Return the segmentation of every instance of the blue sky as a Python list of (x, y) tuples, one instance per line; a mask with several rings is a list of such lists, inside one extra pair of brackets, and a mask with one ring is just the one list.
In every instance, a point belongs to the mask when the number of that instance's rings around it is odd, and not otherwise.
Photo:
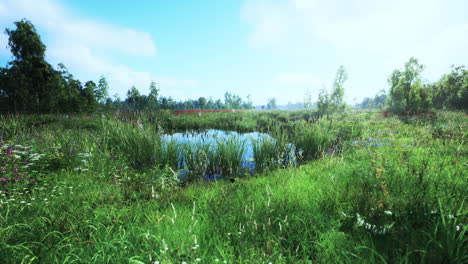
[[(265, 104), (268, 98), (275, 97), (281, 103), (302, 101), (306, 92), (310, 91), (316, 98), (322, 86), (330, 89), (336, 70), (343, 64), (350, 77), (345, 84), (345, 98), (349, 103), (388, 88), (387, 79), (393, 69), (401, 67), (413, 55), (426, 66), (423, 76), (428, 81), (435, 81), (450, 70), (450, 65), (466, 65), (468, 61), (468, 0), (402, 0), (386, 1), (364, 0), (302, 0), (184, 1), (142, 0), (136, 1), (118, 0), (110, 1), (76, 0), (0, 0), (0, 29), (13, 28), (13, 22), (25, 17), (33, 22), (47, 47), (47, 59), (54, 65), (61, 62), (81, 81), (98, 80), (102, 74), (110, 82), (110, 95), (119, 94), (123, 99), (127, 90), (134, 84), (143, 94), (147, 93), (150, 81), (154, 80), (160, 85), (161, 94), (178, 99), (205, 97), (222, 98), (226, 90), (244, 97), (250, 94), (255, 104)], [(4, 66), (11, 58), (7, 47), (7, 36), (3, 33), (0, 37), (0, 65)]]

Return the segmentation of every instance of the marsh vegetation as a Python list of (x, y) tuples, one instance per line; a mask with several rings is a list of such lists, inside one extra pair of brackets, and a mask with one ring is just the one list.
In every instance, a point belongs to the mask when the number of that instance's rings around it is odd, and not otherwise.
[[(118, 115), (98, 116), (16, 115), (2, 116), (0, 120), (1, 181), (0, 186), (0, 258), (5, 263), (159, 263), (212, 263), (217, 261), (231, 263), (373, 263), (462, 263), (466, 261), (467, 251), (466, 177), (467, 173), (466, 116), (459, 113), (438, 113), (430, 118), (424, 116), (402, 117), (394, 115), (384, 117), (378, 112), (365, 112), (310, 119), (307, 112), (208, 113), (201, 115), (170, 115), (163, 112), (157, 116), (141, 113), (130, 118)], [(203, 138), (214, 135), (207, 128), (269, 133), (243, 138), (234, 132), (226, 137)], [(187, 135), (167, 136), (174, 126), (187, 131), (202, 140), (189, 143)], [(255, 162), (255, 167), (242, 166), (246, 163)], [(290, 153), (293, 143), (297, 151)], [(296, 162), (290, 162), (293, 154)]]

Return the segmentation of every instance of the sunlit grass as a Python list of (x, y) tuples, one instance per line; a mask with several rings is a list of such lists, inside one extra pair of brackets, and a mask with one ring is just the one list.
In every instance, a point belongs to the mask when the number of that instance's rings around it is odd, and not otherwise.
[[(235, 136), (213, 142), (186, 145), (186, 168), (194, 173), (196, 179), (182, 187), (177, 178), (182, 145), (174, 141), (164, 141), (158, 133), (147, 128), (134, 127), (129, 124), (110, 123), (90, 129), (72, 125), (65, 129), (58, 123), (32, 130), (17, 130), (1, 142), (0, 177), (9, 179), (0, 183), (0, 259), (2, 263), (221, 263), (387, 263), (463, 263), (467, 261), (467, 215), (466, 204), (468, 149), (465, 141), (466, 117), (450, 113), (442, 116), (434, 123), (417, 122), (410, 124), (393, 117), (384, 118), (372, 112), (369, 117), (362, 114), (329, 124), (328, 120), (300, 125), (303, 129), (292, 130), (297, 140), (315, 160), (296, 167), (278, 170), (275, 164), (268, 161), (277, 159), (285, 141), (265, 139), (254, 142), (256, 164), (261, 164), (263, 173), (243, 179), (238, 176), (234, 182), (201, 180), (203, 172), (219, 169), (226, 175), (243, 176), (242, 155), (245, 142)], [(31, 182), (15, 180), (17, 172), (38, 180)], [(350, 132), (355, 136), (338, 141), (334, 136)], [(340, 151), (327, 151), (340, 144)], [(277, 128), (287, 133), (287, 127)]]

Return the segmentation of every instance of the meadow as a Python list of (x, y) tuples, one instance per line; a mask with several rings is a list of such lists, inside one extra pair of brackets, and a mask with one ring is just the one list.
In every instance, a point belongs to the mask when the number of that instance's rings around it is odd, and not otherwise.
[[(153, 112), (123, 112), (79, 116), (57, 115), (0, 115), (0, 263), (299, 263), (468, 263), (467, 205), (468, 183), (468, 150), (465, 134), (468, 129), (467, 115), (456, 112), (439, 112), (429, 115), (403, 116), (367, 111), (321, 116), (311, 111), (247, 111), (240, 113), (201, 113), (176, 115), (169, 111)], [(190, 143), (167, 139), (166, 135), (178, 132), (202, 133), (209, 129), (229, 131), (266, 133), (271, 136), (246, 139), (234, 135), (217, 140)], [(245, 168), (243, 154), (249, 142), (253, 147), (254, 168)]]

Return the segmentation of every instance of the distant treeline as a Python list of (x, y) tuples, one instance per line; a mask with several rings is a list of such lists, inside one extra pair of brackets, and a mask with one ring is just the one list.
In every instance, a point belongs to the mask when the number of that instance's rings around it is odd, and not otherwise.
[(363, 109), (382, 109), (386, 108), (395, 112), (422, 112), (434, 109), (449, 110), (468, 110), (468, 70), (463, 66), (452, 66), (451, 72), (442, 76), (436, 83), (425, 83), (422, 81), (421, 74), (424, 68), (415, 58), (411, 58), (405, 65), (403, 70), (395, 69), (388, 80), (390, 87), (390, 91), (387, 95), (384, 90), (372, 98), (368, 97), (364, 98), (362, 102), (355, 106)]
[(169, 97), (159, 96), (159, 90), (155, 82), (151, 82), (149, 95), (142, 95), (135, 86), (128, 90), (126, 99), (122, 100), (116, 95), (112, 100), (108, 94), (109, 87), (105, 77), (101, 77), (97, 84), (91, 80), (83, 84), (72, 75), (62, 63), (55, 68), (45, 60), (46, 46), (42, 43), (41, 39), (34, 26), (30, 21), (24, 19), (15, 23), (16, 29), (6, 29), (5, 32), (8, 36), (8, 44), (14, 59), (7, 64), (5, 68), (0, 68), (0, 111), (17, 112), (52, 113), (57, 112), (68, 113), (91, 112), (98, 110), (113, 109), (147, 110), (168, 109), (176, 110), (181, 109), (254, 109), (249, 95), (245, 101), (240, 96), (227, 92), (224, 96), (224, 100), (201, 97), (196, 100), (176, 101)]
[[(154, 81), (149, 84), (149, 95), (142, 95), (134, 85), (127, 91), (126, 98), (122, 100), (116, 95), (110, 98), (108, 94), (109, 86), (105, 77), (101, 77), (97, 84), (91, 80), (83, 84), (72, 75), (63, 64), (59, 64), (55, 69), (45, 59), (46, 46), (42, 43), (41, 39), (34, 26), (30, 21), (24, 19), (15, 23), (16, 29), (6, 29), (5, 32), (8, 36), (8, 44), (14, 59), (6, 64), (6, 68), (0, 68), (0, 112), (69, 113), (92, 112), (99, 110), (154, 110), (165, 109), (176, 110), (199, 109), (255, 109), (249, 95), (245, 101), (239, 96), (229, 92), (225, 93), (223, 100), (201, 97), (195, 100), (176, 101), (170, 97), (159, 96), (160, 90)], [(388, 80), (390, 87), (388, 94), (383, 90), (374, 97), (367, 97), (360, 103), (354, 106), (363, 109), (385, 109), (396, 112), (421, 112), (435, 109), (458, 110), (468, 111), (468, 70), (463, 66), (453, 67), (451, 72), (442, 76), (440, 80), (434, 83), (424, 83), (421, 76), (424, 67), (414, 58), (410, 58), (402, 70), (394, 70)], [(343, 66), (338, 69), (331, 92), (322, 89), (316, 103), (312, 102), (312, 94), (307, 94), (302, 105), (288, 104), (287, 109), (315, 109), (322, 113), (340, 112), (345, 111), (344, 94), (344, 84), (347, 79), (347, 74)], [(257, 108), (271, 110), (285, 107), (278, 107), (275, 98), (270, 98), (266, 104)]]

